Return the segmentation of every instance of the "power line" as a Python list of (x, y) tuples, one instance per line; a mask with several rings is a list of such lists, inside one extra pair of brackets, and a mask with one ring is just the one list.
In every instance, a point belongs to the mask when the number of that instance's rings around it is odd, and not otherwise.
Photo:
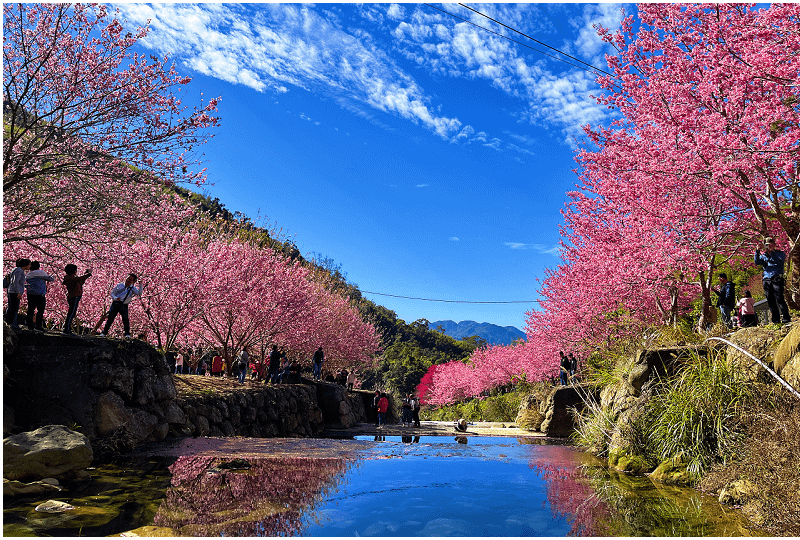
[[(423, 4), (427, 6), (481, 29), (493, 34), (499, 37), (522, 46), (530, 49), (551, 58), (556, 60), (585, 71), (589, 73), (593, 73), (592, 70), (587, 69), (582, 66), (574, 64), (563, 59), (516, 40), (504, 35), (472, 22), (464, 18), (428, 3)], [(602, 73), (608, 73), (602, 70), (601, 69)]]
[(581, 60), (545, 43), (540, 41), (497, 20), (465, 4), (459, 2), (459, 5), (508, 29), (546, 47), (585, 65), (610, 76), (615, 76), (610, 73), (593, 65)]
[(360, 292), (366, 294), (371, 294), (390, 297), (405, 299), (450, 303), (473, 304), (512, 304), (535, 303), (539, 302), (539, 300), (526, 300), (504, 301), (473, 301), (451, 300), (436, 299), (413, 297), (373, 292), (361, 290)]

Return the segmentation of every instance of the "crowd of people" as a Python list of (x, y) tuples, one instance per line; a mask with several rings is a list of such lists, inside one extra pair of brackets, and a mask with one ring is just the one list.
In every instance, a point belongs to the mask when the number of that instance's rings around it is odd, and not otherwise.
[[(23, 295), (27, 295), (27, 311), (25, 323), (28, 329), (34, 331), (44, 331), (44, 317), (47, 295), (50, 290), (49, 283), (55, 282), (55, 278), (42, 269), (40, 261), (32, 261), (27, 258), (16, 259), (15, 268), (4, 279), (3, 285), (7, 290), (8, 303), (5, 315), (5, 319), (12, 329), (20, 329), (18, 318)], [(117, 315), (122, 318), (124, 337), (131, 337), (128, 310), (130, 301), (136, 296), (141, 296), (143, 289), (134, 285), (138, 279), (137, 274), (129, 273), (125, 280), (112, 288), (110, 294), (111, 304), (105, 317), (106, 323), (100, 335), (107, 336)], [(65, 274), (62, 283), (65, 289), (68, 308), (63, 327), (61, 331), (66, 334), (73, 334), (73, 325), (80, 301), (83, 295), (83, 288), (86, 280), (92, 276), (92, 269), (87, 269), (83, 275), (77, 276), (77, 265), (67, 264), (64, 269)]]
[[(773, 324), (787, 324), (791, 322), (791, 316), (784, 296), (785, 282), (784, 274), (786, 255), (784, 251), (777, 249), (775, 239), (770, 236), (764, 239), (763, 252), (758, 247), (754, 254), (754, 264), (762, 267), (762, 286), (770, 314), (770, 319)], [(720, 287), (713, 290), (717, 296), (717, 305), (723, 323), (731, 329), (738, 327), (753, 327), (759, 324), (755, 308), (755, 303), (749, 290), (745, 290), (743, 295), (737, 302), (734, 282), (729, 280), (726, 273), (720, 273), (718, 277)]]

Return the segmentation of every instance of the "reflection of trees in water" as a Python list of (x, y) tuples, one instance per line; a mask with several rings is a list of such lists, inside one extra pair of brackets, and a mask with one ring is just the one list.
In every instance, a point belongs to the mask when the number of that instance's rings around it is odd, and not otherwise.
[(172, 475), (172, 487), (168, 490), (154, 521), (156, 525), (172, 528), (179, 535), (210, 536), (269, 536), (288, 535), (299, 532), (302, 525), (302, 512), (313, 510), (314, 504), (337, 488), (347, 468), (355, 463), (344, 458), (318, 457), (250, 457), (230, 463), (218, 456), (185, 456), (178, 459), (170, 468)]
[(589, 479), (597, 495), (619, 514), (613, 533), (620, 536), (712, 536), (749, 535), (750, 531), (743, 529), (734, 515), (714, 516), (713, 512), (720, 509), (718, 505), (703, 506), (700, 494), (690, 489), (654, 483), (646, 477), (631, 476), (601, 467), (586, 467), (584, 473)]
[(529, 467), (537, 472), (546, 482), (547, 499), (554, 517), (566, 519), (571, 526), (568, 536), (603, 536), (607, 533), (612, 516), (610, 510), (597, 495), (587, 479), (582, 473), (576, 459), (577, 455), (574, 450), (563, 446), (537, 446), (534, 456), (529, 462)]
[(652, 483), (649, 478), (631, 476), (608, 469), (590, 456), (578, 452), (568, 447), (538, 446), (528, 464), (547, 482), (547, 499), (554, 517), (564, 517), (571, 525), (569, 535), (590, 536), (723, 536), (752, 534), (739, 517), (720, 509), (719, 505), (703, 505), (700, 494), (689, 489)]

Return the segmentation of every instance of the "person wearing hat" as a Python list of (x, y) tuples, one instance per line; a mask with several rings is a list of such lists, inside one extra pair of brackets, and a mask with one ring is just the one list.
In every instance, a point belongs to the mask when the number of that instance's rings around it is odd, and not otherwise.
[(784, 267), (786, 255), (784, 251), (776, 249), (775, 238), (767, 237), (764, 241), (764, 250), (762, 254), (759, 249), (755, 249), (754, 264), (763, 266), (762, 282), (764, 291), (771, 314), (771, 323), (788, 323), (792, 321), (784, 296)]

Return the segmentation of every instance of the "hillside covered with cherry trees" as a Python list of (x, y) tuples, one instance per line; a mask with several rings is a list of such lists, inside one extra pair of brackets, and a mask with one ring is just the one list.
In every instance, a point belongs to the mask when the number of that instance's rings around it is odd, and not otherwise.
[[(255, 358), (265, 358), (272, 345), (277, 345), (291, 357), (305, 363), (319, 346), (325, 347), (327, 370), (358, 367), (365, 382), (397, 391), (410, 391), (431, 364), (468, 358), (478, 342), (460, 342), (428, 330), (426, 324), (406, 324), (392, 312), (365, 299), (331, 260), (318, 254), (308, 261), (276, 226), (264, 226), (197, 192), (208, 181), (199, 150), (220, 124), (216, 115), (219, 98), (204, 99), (189, 107), (179, 97), (190, 81), (165, 60), (132, 52), (136, 43), (147, 35), (148, 28), (123, 34), (122, 24), (104, 5), (5, 5), (4, 10), (4, 154), (3, 255), (5, 276), (14, 268), (15, 259), (35, 259), (60, 282), (66, 264), (77, 264), (80, 276), (90, 270), (77, 311), (74, 327), (83, 333), (97, 331), (110, 306), (109, 290), (134, 272), (143, 291), (130, 310), (132, 334), (162, 349), (213, 348), (232, 359), (246, 346)], [(62, 328), (68, 304), (59, 283), (47, 298), (47, 317), (52, 328)]]
[(586, 369), (596, 351), (640, 339), (650, 329), (666, 326), (706, 329), (716, 321), (713, 290), (721, 270), (737, 277), (739, 291), (751, 287), (756, 298), (761, 294), (759, 272), (753, 268), (753, 254), (767, 236), (775, 237), (787, 256), (786, 300), (791, 309), (800, 309), (800, 179), (798, 175), (798, 145), (800, 141), (800, 5), (788, 3), (767, 5), (639, 4), (637, 17), (629, 16), (616, 34), (599, 27), (598, 32), (618, 53), (607, 57), (610, 74), (598, 78), (604, 92), (595, 99), (610, 110), (615, 120), (608, 126), (585, 126), (586, 141), (575, 152), (577, 183), (562, 210), (561, 264), (547, 272), (540, 289), (540, 306), (527, 313), (526, 343), (478, 350), (467, 362), (452, 362), (436, 366), (426, 375), (420, 390), (430, 404), (447, 404), (522, 380), (545, 380), (557, 376), (559, 351), (573, 351)]

